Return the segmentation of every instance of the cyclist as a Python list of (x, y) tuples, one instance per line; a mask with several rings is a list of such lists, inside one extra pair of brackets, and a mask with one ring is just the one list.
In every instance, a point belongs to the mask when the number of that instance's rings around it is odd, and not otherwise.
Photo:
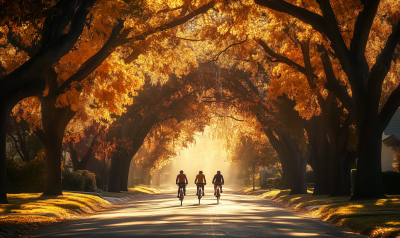
[(217, 173), (214, 177), (212, 181), (212, 182), (214, 185), (214, 195), (216, 195), (217, 184), (218, 185), (220, 186), (220, 191), (222, 194), (222, 186), (224, 183), (224, 179), (220, 171), (217, 171)]
[(202, 196), (204, 196), (204, 186), (206, 183), (205, 174), (204, 176), (203, 171), (199, 171), (199, 174), (197, 175), (194, 183), (197, 185), (197, 191), (196, 196), (198, 195), (199, 187), (202, 187)]
[(187, 177), (186, 176), (183, 172), (183, 170), (180, 170), (180, 174), (178, 174), (176, 180), (176, 184), (179, 184), (178, 191), (178, 196), (176, 197), (180, 198), (179, 197), (180, 188), (183, 187), (184, 195), (186, 195), (186, 186), (188, 183)]

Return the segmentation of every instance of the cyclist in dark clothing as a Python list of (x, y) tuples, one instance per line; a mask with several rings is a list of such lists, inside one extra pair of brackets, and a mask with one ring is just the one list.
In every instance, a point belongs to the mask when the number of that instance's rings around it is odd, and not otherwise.
[(218, 185), (220, 186), (220, 191), (222, 194), (222, 185), (224, 184), (224, 180), (223, 176), (220, 171), (217, 171), (217, 173), (214, 177), (212, 181), (212, 182), (214, 185), (214, 195), (216, 195), (217, 184)]
[(187, 177), (186, 176), (183, 172), (183, 170), (180, 170), (180, 174), (178, 174), (176, 180), (176, 184), (178, 184), (179, 185), (178, 190), (178, 196), (177, 196), (179, 199), (179, 195), (180, 189), (182, 186), (184, 193), (185, 196), (186, 194), (186, 186), (188, 183)]

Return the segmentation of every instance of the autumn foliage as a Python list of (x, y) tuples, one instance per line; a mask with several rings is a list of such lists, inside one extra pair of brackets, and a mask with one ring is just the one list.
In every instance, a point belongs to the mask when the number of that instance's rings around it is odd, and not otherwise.
[(111, 157), (110, 189), (115, 191), (126, 190), (130, 163), (151, 173), (172, 162), (178, 151), (195, 142), (197, 136), (208, 125), (218, 137), (226, 139), (224, 150), (231, 162), (253, 167), (275, 163), (278, 157), (285, 173), (285, 187), (290, 188), (292, 194), (305, 193), (305, 166), (310, 164), (317, 179), (315, 193), (334, 196), (350, 195), (350, 170), (357, 158), (358, 180), (352, 199), (377, 198), (384, 197), (380, 172), (381, 134), (400, 105), (399, 71), (400, 67), (400, 2), (395, 0), (346, 1), (342, 0), (294, 1), (290, 0), (222, 1), (179, 1), (161, 0), (121, 1), (91, 0), (75, 1), (58, 0), (34, 4), (35, 1), (7, 1), (1, 5), (0, 30), (0, 135), (0, 202), (7, 203), (5, 165), (8, 141), (12, 143), (22, 161), (33, 160), (26, 143), (33, 135), (42, 142), (46, 157), (45, 194), (61, 194), (61, 153), (68, 150), (75, 171), (84, 170), (90, 157), (109, 163)]

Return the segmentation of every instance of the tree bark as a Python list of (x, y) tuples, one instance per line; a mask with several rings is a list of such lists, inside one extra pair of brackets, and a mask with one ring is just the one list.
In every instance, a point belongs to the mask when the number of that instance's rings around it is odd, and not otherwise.
[(272, 133), (272, 129), (269, 128), (265, 130), (264, 131), (270, 142), (272, 146), (278, 154), (282, 167), (283, 173), (282, 177), (284, 181), (284, 188), (287, 189), (291, 189), (292, 181), (292, 176), (291, 171), (292, 171), (291, 167), (291, 163), (289, 158), (289, 154), (287, 149), (285, 145), (282, 141), (275, 137), (276, 136)]
[[(361, 125), (359, 131), (358, 155), (357, 166), (357, 171), (356, 184), (353, 193), (352, 200), (357, 199), (377, 199), (386, 198), (383, 191), (382, 181), (381, 174), (381, 154), (382, 136), (382, 132), (376, 128), (377, 125), (373, 123), (367, 123), (370, 125)], [(369, 126), (373, 128), (366, 129), (365, 126)]]
[(313, 195), (325, 195), (329, 194), (330, 190), (330, 179), (331, 169), (330, 164), (331, 154), (329, 142), (327, 137), (327, 133), (326, 124), (322, 116), (314, 116), (309, 120), (305, 122), (305, 127), (307, 131), (309, 144), (310, 156), (310, 163), (313, 170), (314, 178), (314, 190)]
[(61, 178), (61, 174), (62, 146), (64, 131), (71, 119), (75, 116), (76, 112), (72, 111), (69, 107), (57, 108), (55, 105), (55, 98), (50, 97), (46, 98), (41, 98), (42, 121), (44, 132), (44, 139), (43, 143), (45, 148), (46, 156), (46, 177), (44, 195), (62, 195)]
[(357, 153), (356, 151), (352, 151), (352, 152), (347, 153), (346, 158), (344, 164), (343, 174), (345, 187), (345, 194), (351, 195), (352, 191), (351, 176), (351, 170), (356, 161), (357, 157)]
[(130, 166), (132, 159), (134, 155), (133, 153), (133, 156), (130, 152), (130, 154), (127, 154), (124, 159), (120, 183), (120, 190), (123, 191), (128, 191), (128, 183)]
[(119, 155), (114, 155), (111, 160), (110, 173), (109, 179), (109, 183), (108, 192), (114, 192), (119, 193), (120, 191), (121, 177), (123, 165), (123, 156), (118, 154)]
[(278, 133), (283, 142), (286, 146), (288, 148), (289, 156), (291, 162), (292, 174), (292, 185), (290, 195), (297, 194), (307, 194), (306, 178), (306, 174), (307, 156), (303, 156), (296, 143), (291, 137), (289, 133), (285, 131)]
[(69, 144), (68, 142), (71, 154), (71, 160), (73, 165), (73, 169), (75, 172), (79, 170), (86, 170), (87, 164), (92, 154), (94, 147), (96, 143), (96, 140), (97, 134), (93, 139), (87, 151), (81, 160), (79, 162), (79, 157), (75, 148), (73, 144), (70, 140)]

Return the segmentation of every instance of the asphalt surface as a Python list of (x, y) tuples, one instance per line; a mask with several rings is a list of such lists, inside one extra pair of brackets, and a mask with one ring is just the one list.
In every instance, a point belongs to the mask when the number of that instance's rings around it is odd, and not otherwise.
[(271, 238), (296, 237), (363, 237), (349, 232), (330, 224), (321, 221), (300, 216), (269, 201), (246, 195), (241, 195), (227, 189), (223, 193), (218, 205), (211, 189), (206, 189), (206, 195), (199, 206), (194, 189), (189, 189), (181, 207), (175, 192), (149, 196), (145, 199), (126, 203), (126, 207), (121, 209), (76, 220), (68, 225), (41, 229), (30, 235), (30, 237), (151, 237), (267, 237)]

